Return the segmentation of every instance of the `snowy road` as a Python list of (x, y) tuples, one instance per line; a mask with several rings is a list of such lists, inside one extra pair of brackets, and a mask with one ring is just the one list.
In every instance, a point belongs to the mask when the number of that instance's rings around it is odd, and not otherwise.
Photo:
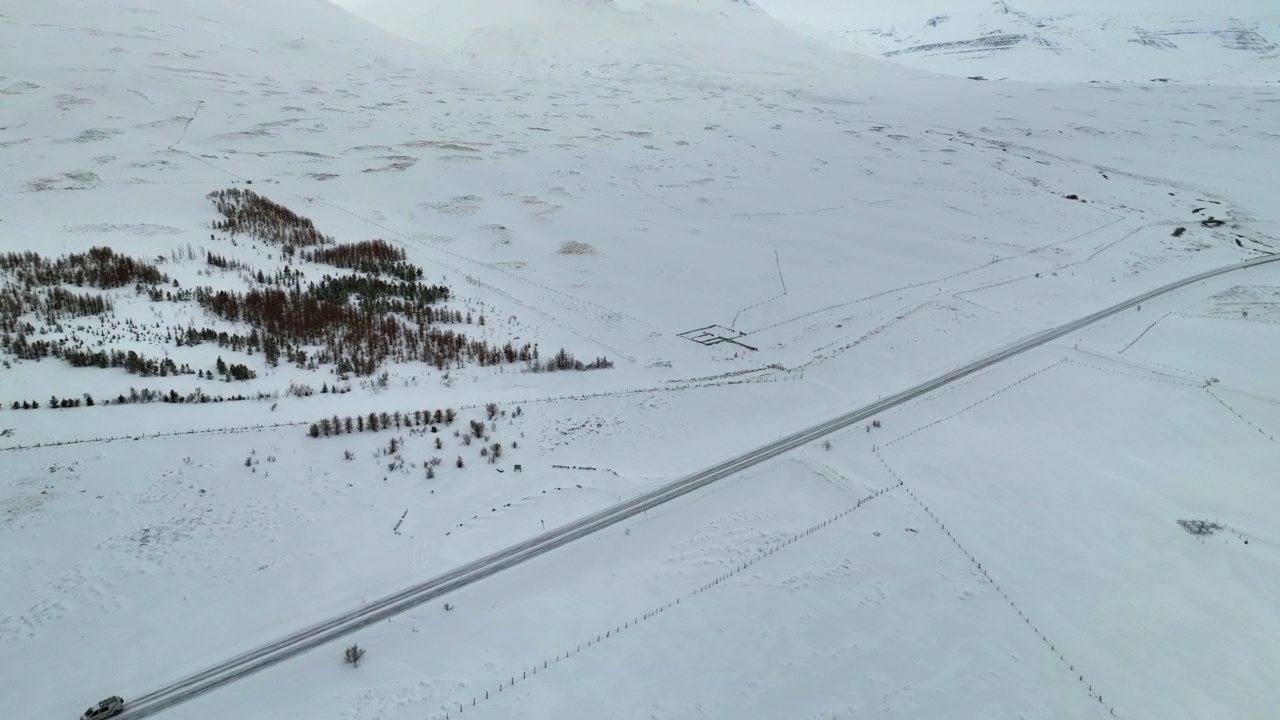
[(660, 505), (664, 503), (914, 399), (1008, 359), (1062, 337), (1156, 297), (1212, 277), (1280, 260), (1280, 255), (1270, 255), (1204, 272), (1166, 285), (1077, 320), (1035, 334), (938, 377), (670, 483), (646, 493), (503, 550), (416, 585), (270, 643), (144, 695), (130, 698), (123, 719), (144, 718), (407, 610)]

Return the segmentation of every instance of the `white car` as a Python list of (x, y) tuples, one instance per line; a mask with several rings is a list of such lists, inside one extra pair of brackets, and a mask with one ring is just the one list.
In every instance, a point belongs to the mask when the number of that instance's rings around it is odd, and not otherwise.
[(112, 696), (91, 707), (81, 716), (81, 720), (101, 720), (118, 715), (123, 711), (124, 700), (118, 696)]

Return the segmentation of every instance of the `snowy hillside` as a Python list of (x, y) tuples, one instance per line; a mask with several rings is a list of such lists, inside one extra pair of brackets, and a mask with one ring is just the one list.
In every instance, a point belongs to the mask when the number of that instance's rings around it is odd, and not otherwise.
[(828, 53), (823, 46), (782, 25), (749, 0), (494, 0), (478, 3), (437, 0), (410, 3), (403, 0), (344, 0), (339, 4), (388, 30), (431, 47), (488, 62), (548, 67), (567, 61), (600, 65), (658, 63), (679, 71), (687, 68), (755, 71), (762, 67), (780, 71)]
[(829, 40), (836, 47), (882, 57), (917, 68), (954, 75), (1032, 81), (1148, 81), (1159, 79), (1180, 82), (1259, 83), (1280, 82), (1280, 7), (1268, 0), (1229, 0), (1213, 3), (1185, 0), (1150, 2), (1061, 2), (1057, 0), (920, 0), (889, 3), (845, 3), (826, 0), (760, 0), (767, 12)]
[[(12, 718), (75, 718), (91, 702), (120, 693), (128, 720), (171, 685), (238, 655), (957, 368), (978, 357), (1177, 280), (1278, 251), (1280, 88), (1216, 83), (982, 83), (820, 46), (749, 3), (510, 1), (501, 15), (482, 16), (471, 1), (363, 4), (366, 20), (321, 0), (70, 0), (66, 3), (0, 2), (0, 645), (0, 697)], [(552, 551), (153, 715), (173, 719), (730, 718), (1207, 718), (1262, 717), (1280, 705), (1272, 639), (1280, 634), (1280, 496), (1273, 478), (1280, 419), (1280, 262), (1210, 278), (1156, 298)], [(369, 651), (357, 668), (341, 661), (353, 641)]]

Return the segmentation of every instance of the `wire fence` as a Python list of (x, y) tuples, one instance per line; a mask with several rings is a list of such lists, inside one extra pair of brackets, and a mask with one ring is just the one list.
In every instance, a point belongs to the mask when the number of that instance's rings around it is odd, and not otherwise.
[(977, 570), (985, 581), (991, 584), (994, 588), (1016, 613), (1023, 622), (1060, 661), (1072, 674), (1080, 685), (1086, 689), (1089, 697), (1098, 701), (1114, 716), (1119, 717), (1114, 707), (1106, 704), (1100, 692), (1096, 691), (1083, 672), (1075, 670), (1074, 663), (1068, 660), (1062, 651), (1057, 650), (1057, 643), (1049, 639), (1039, 627), (1009, 595), (1007, 591), (991, 576), (987, 567), (973, 555), (970, 551), (931, 508), (916, 496), (878, 451), (874, 452), (881, 463), (907, 494), (937, 525)]
[(511, 690), (516, 685), (552, 670), (561, 662), (600, 645), (680, 607), (699, 595), (720, 587), (746, 570), (792, 545), (847, 517), (868, 503), (901, 486), (901, 480), (897, 484), (885, 487), (859, 499), (856, 504), (766, 547), (750, 560), (735, 564), (732, 569), (709, 580), (690, 592), (609, 627), (605, 631), (569, 647), (554, 656), (521, 668), (517, 674), (513, 673), (495, 689), (474, 695), (469, 702), (457, 701), (442, 706), (430, 720), (444, 720), (464, 714), (468, 708), (474, 708)]

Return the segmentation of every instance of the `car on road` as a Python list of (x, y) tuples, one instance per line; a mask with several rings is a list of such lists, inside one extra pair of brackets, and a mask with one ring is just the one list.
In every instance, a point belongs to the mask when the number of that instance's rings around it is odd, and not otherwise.
[(101, 701), (96, 705), (92, 706), (81, 716), (81, 720), (101, 720), (118, 715), (123, 711), (124, 701), (120, 696), (112, 696)]

